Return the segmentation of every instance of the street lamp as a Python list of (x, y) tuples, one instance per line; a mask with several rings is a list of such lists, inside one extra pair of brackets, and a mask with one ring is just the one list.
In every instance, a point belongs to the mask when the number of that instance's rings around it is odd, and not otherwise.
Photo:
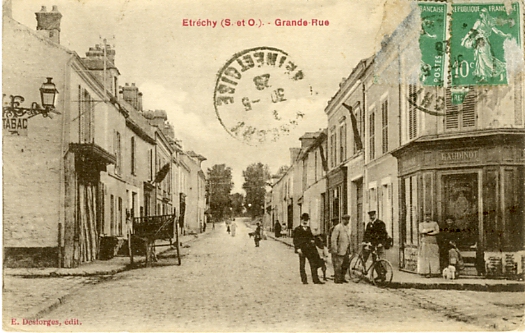
[(19, 118), (25, 115), (28, 115), (28, 119), (41, 113), (45, 117), (53, 118), (51, 117), (50, 112), (57, 114), (61, 114), (55, 108), (56, 95), (58, 94), (58, 90), (53, 82), (51, 77), (47, 77), (47, 82), (43, 83), (40, 89), (41, 100), (42, 106), (36, 102), (32, 102), (30, 108), (21, 107), (20, 105), (26, 100), (22, 95), (10, 95), (10, 100), (9, 104), (3, 107), (3, 118)]

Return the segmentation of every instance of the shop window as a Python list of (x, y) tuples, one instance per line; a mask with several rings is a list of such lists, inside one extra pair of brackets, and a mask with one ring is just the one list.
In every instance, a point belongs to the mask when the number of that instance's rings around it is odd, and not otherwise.
[(403, 235), (403, 240), (405, 244), (410, 245), (418, 245), (418, 199), (417, 184), (418, 184), (416, 176), (404, 178), (404, 189), (405, 219), (405, 229)]

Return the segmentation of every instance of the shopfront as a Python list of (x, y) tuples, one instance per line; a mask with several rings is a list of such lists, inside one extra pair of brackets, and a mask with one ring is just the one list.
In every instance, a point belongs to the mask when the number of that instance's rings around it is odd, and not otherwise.
[(348, 213), (347, 196), (347, 168), (343, 166), (332, 170), (327, 176), (328, 198), (330, 225), (326, 226), (325, 230), (330, 230), (331, 227), (341, 222), (342, 216)]
[[(523, 273), (524, 259), (523, 236), (525, 235), (524, 224), (524, 136), (520, 134), (500, 134), (486, 136), (440, 140), (436, 139), (411, 143), (394, 153), (398, 160), (400, 188), (400, 265), (402, 269), (413, 272), (417, 270), (417, 250), (419, 243), (418, 226), (425, 212), (430, 212), (443, 230), (452, 226), (456, 233), (457, 245), (465, 260), (465, 275), (510, 276)], [(449, 226), (444, 222), (449, 218)]]

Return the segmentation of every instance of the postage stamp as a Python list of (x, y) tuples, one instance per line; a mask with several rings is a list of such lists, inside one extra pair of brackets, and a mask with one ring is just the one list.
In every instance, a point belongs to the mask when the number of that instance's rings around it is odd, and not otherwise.
[(451, 41), (450, 46), (451, 56), (451, 86), (488, 85), (499, 85), (508, 83), (507, 77), (506, 54), (513, 45), (521, 45), (521, 31), (519, 3), (514, 3), (510, 6), (501, 3), (497, 4), (452, 4)]
[(305, 74), (286, 52), (272, 47), (258, 47), (243, 51), (234, 55), (220, 70), (217, 77), (214, 93), (214, 105), (217, 118), (226, 131), (232, 136), (250, 145), (255, 145), (270, 141), (277, 141), (280, 136), (289, 133), (305, 115), (304, 110), (297, 109), (297, 101), (312, 91), (305, 80)]
[(423, 2), (418, 4), (421, 12), (421, 31), (419, 41), (419, 45), (421, 53), (421, 58), (420, 81), (423, 86), (443, 86), (445, 78), (445, 62), (446, 40), (446, 29), (447, 7), (447, 3), (439, 3)]

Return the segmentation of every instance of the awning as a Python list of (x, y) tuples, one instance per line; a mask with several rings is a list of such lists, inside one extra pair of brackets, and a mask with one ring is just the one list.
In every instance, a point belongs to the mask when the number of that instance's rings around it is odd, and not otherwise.
[(116, 157), (101, 147), (93, 143), (70, 143), (70, 150), (78, 154), (84, 155), (90, 158), (106, 164), (116, 164)]

